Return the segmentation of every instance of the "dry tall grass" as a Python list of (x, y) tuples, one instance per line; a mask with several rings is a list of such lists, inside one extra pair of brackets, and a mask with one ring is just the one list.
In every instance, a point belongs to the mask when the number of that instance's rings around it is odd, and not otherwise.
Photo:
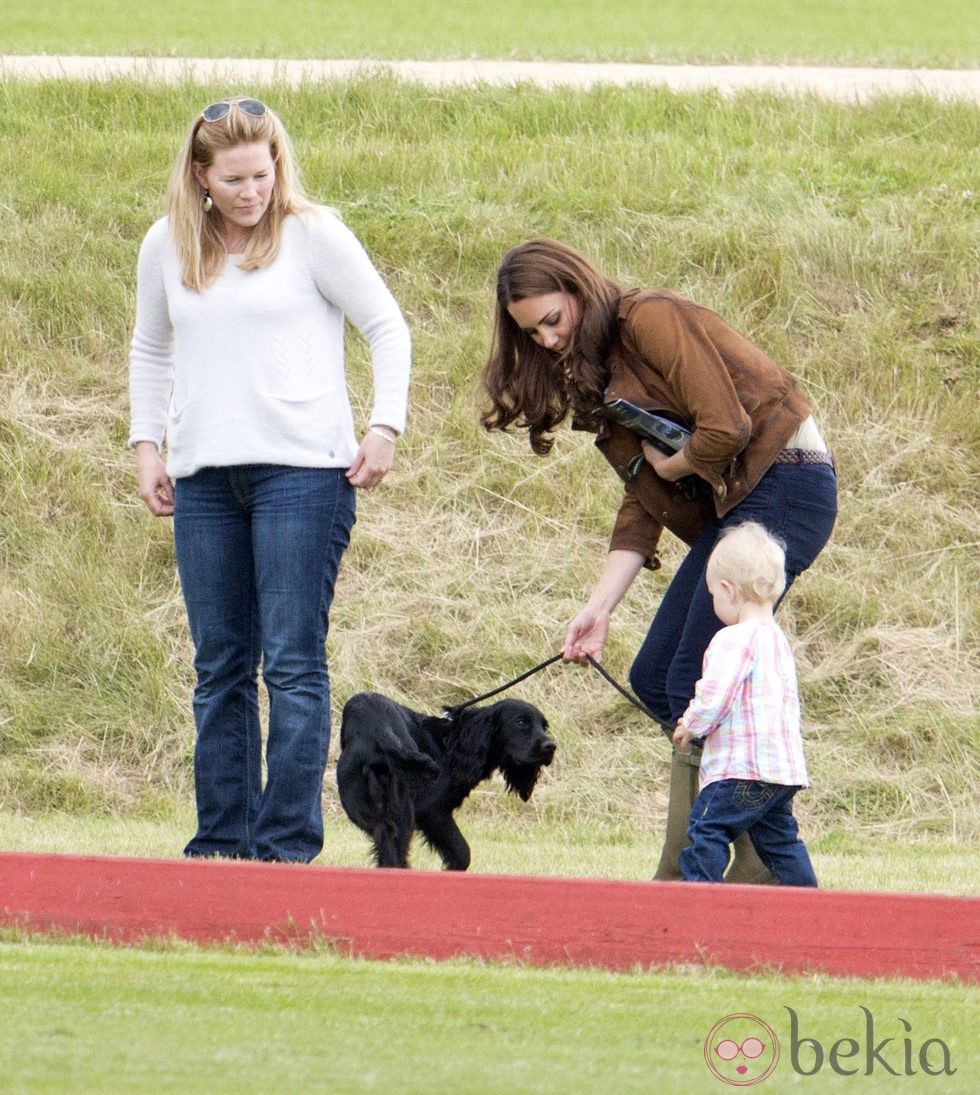
[[(330, 640), (335, 707), (366, 686), (427, 709), (482, 693), (554, 653), (601, 565), (620, 486), (585, 438), (563, 431), (550, 458), (534, 458), (523, 439), (481, 434), (476, 378), (487, 351), (493, 269), (506, 247), (537, 233), (568, 239), (624, 283), (669, 285), (715, 307), (802, 376), (839, 462), (842, 514), (832, 543), (780, 611), (799, 658), (812, 784), (799, 810), (817, 848), (858, 833), (907, 840), (930, 835), (967, 842), (978, 837), (978, 382), (977, 234), (978, 119), (975, 107), (906, 100), (855, 108), (750, 95), (732, 101), (638, 90), (544, 93), (524, 88), (431, 93), (380, 81), (267, 93), (292, 130), (313, 191), (340, 208), (384, 269), (415, 330), (416, 362), (411, 425), (385, 488), (361, 497), (358, 524), (337, 591)], [(186, 120), (213, 89), (156, 90), (125, 84), (3, 86), (0, 202), (0, 808), (155, 815), (190, 797), (190, 659), (167, 522), (154, 522), (138, 503), (127, 436), (126, 365), (137, 244), (162, 206), (162, 185)], [(472, 797), (472, 816), (520, 830), (526, 822), (626, 834), (659, 830), (665, 806), (668, 747), (662, 735), (593, 671), (553, 665), (516, 690), (548, 711), (561, 748), (528, 812), (491, 787)], [(645, 574), (617, 614), (605, 662), (622, 681), (666, 579)], [(363, 347), (351, 339), (351, 372), (365, 402)], [(680, 557), (675, 543), (666, 544), (666, 576)], [(324, 802), (338, 811), (330, 775)]]

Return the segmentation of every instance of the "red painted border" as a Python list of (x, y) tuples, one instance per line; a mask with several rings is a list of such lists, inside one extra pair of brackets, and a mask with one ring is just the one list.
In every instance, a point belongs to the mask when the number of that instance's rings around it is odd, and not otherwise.
[(332, 942), (351, 955), (384, 959), (403, 956), (515, 959), (535, 965), (591, 966), (626, 970), (672, 964), (712, 964), (743, 972), (764, 968), (860, 977), (958, 978), (972, 983), (980, 980), (980, 899), (944, 896), (510, 876), (276, 865), (253, 863), (59, 856), (0, 853), (0, 923), (28, 929), (78, 934), (120, 942), (172, 936), (195, 942)]

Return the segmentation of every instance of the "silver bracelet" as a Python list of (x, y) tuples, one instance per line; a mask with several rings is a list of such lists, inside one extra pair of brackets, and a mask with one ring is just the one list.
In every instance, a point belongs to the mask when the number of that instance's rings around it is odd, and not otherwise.
[(379, 436), (383, 438), (391, 444), (395, 446), (397, 436), (392, 429), (389, 433), (390, 428), (373, 425), (369, 425), (369, 430)]

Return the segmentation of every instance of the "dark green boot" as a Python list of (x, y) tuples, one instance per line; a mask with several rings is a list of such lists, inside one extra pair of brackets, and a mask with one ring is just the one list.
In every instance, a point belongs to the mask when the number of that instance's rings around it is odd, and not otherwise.
[[(660, 861), (653, 879), (659, 881), (682, 880), (679, 864), (679, 853), (688, 845), (687, 830), (691, 810), (699, 789), (700, 748), (693, 747), (686, 753), (673, 748), (666, 830)], [(724, 882), (742, 884), (778, 884), (776, 877), (760, 860), (747, 834), (743, 834), (734, 843), (734, 857), (724, 877)]]
[(699, 772), (701, 749), (693, 746), (690, 752), (682, 752), (673, 746), (665, 838), (659, 864), (653, 879), (659, 881), (675, 881), (683, 878), (679, 868), (679, 854), (688, 845), (687, 830), (691, 809), (698, 792)]

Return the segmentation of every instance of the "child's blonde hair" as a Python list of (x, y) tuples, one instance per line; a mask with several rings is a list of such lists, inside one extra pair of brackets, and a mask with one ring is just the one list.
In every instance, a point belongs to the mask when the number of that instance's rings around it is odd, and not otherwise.
[(731, 581), (746, 600), (764, 604), (775, 604), (783, 592), (786, 585), (784, 545), (761, 525), (751, 520), (723, 531), (709, 558), (706, 573), (713, 578)]

